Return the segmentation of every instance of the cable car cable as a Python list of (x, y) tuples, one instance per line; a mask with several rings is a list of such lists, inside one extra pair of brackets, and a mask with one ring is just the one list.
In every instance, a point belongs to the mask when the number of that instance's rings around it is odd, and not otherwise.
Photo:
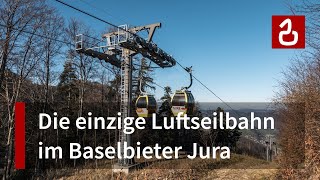
[(121, 18), (114, 16), (106, 10), (104, 9), (102, 9), (91, 4), (83, 0), (79, 0), (81, 1), (89, 6), (91, 6), (91, 7), (96, 9), (102, 12), (103, 12), (111, 17), (112, 17), (121, 21), (124, 23), (128, 24), (129, 23), (125, 23), (127, 22)]
[[(19, 29), (17, 28), (12, 27), (11, 26), (12, 30), (23, 32), (24, 34), (28, 34), (37, 36), (42, 38), (47, 39), (58, 42), (64, 44), (72, 46), (74, 46), (74, 44), (72, 43), (61, 40), (60, 40), (46, 36), (47, 35), (43, 35), (28, 31)], [(113, 71), (115, 70), (109, 69), (111, 68), (104, 65), (103, 64), (101, 60), (100, 63), (102, 67), (103, 67), (115, 75), (117, 74)], [(165, 90), (166, 89), (162, 86), (154, 82), (153, 82), (155, 85)], [(0, 25), (2, 27), (9, 28), (9, 26), (1, 24)], [(154, 67), (149, 67), (152, 68)], [(138, 65), (137, 63), (136, 65)]]
[(140, 37), (140, 36), (128, 30), (118, 26), (114, 24), (100, 18), (87, 12), (80, 9), (71, 5), (60, 0), (55, 0), (55, 1), (60, 3), (73, 9), (82, 13), (95, 19), (105, 23), (109, 25), (119, 29), (121, 30), (129, 33), (136, 37)]
[[(24, 30), (18, 29), (19, 28), (10, 27), (11, 29), (13, 30), (22, 32), (28, 34), (33, 35), (47, 39), (62, 43), (69, 45), (75, 46), (73, 45), (75, 44), (61, 40), (56, 39), (49, 37), (45, 35), (37, 34), (37, 33)], [(9, 27), (9, 26), (1, 24), (0, 25), (0, 26), (4, 27), (9, 28)]]
[[(131, 34), (134, 36), (139, 37), (138, 35), (131, 32), (123, 28), (117, 26), (109, 22), (102, 19), (91, 14), (77, 8), (70, 5), (59, 0), (54, 0), (69, 7), (76, 10), (89, 16), (98, 20), (114, 27), (118, 28)], [(221, 98), (209, 88), (193, 75), (191, 76), (210, 92), (222, 102), (226, 105), (238, 115), (239, 115), (232, 107)], [(185, 67), (181, 65), (178, 61), (175, 60), (176, 63), (185, 70)]]
[[(223, 103), (233, 111), (239, 116), (240, 116), (236, 110), (234, 109), (227, 103), (215, 93), (208, 87), (197, 78), (192, 74), (192, 77), (197, 81), (210, 92), (216, 97)], [(178, 61), (176, 61), (179, 66), (186, 70)]]

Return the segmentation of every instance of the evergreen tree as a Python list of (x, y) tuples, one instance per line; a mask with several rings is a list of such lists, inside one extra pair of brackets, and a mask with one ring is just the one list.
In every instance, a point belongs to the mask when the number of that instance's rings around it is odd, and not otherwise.
[(159, 112), (158, 112), (161, 117), (168, 117), (172, 116), (171, 107), (171, 98), (170, 93), (172, 93), (171, 87), (167, 86), (164, 88), (165, 92), (164, 95), (160, 98), (162, 101), (162, 103), (160, 107), (159, 108)]
[(140, 80), (141, 82), (141, 90), (145, 92), (145, 91), (150, 90), (154, 91), (155, 90), (154, 81), (153, 77), (152, 79), (152, 74), (153, 70), (152, 69), (148, 63), (147, 59), (143, 58), (141, 58), (141, 63), (139, 68), (137, 71), (137, 81), (133, 84), (133, 88), (134, 96), (137, 97), (140, 93)]
[(61, 106), (60, 107), (65, 110), (67, 109), (69, 114), (75, 110), (77, 108), (73, 106), (76, 104), (79, 91), (77, 87), (77, 80), (76, 71), (71, 59), (69, 59), (65, 62), (63, 71), (60, 75), (59, 79), (60, 81), (58, 85), (58, 95)]
[[(238, 128), (234, 128), (236, 129), (217, 129), (217, 135), (215, 141), (215, 145), (222, 146), (228, 146), (232, 148), (236, 146), (236, 144), (240, 137), (241, 133)], [(219, 117), (221, 112), (223, 113), (223, 117), (226, 117), (224, 110), (222, 108), (218, 107), (216, 111), (217, 113), (217, 119), (221, 119)], [(226, 127), (225, 125), (226, 123), (225, 119), (223, 119), (223, 123), (224, 127)]]
[[(173, 115), (171, 111), (171, 97), (170, 95), (171, 91), (171, 87), (167, 86), (163, 89), (165, 90), (164, 95), (160, 98), (162, 101), (161, 105), (160, 105), (158, 113), (157, 124), (161, 125), (162, 127), (164, 117), (170, 118)], [(170, 146), (172, 147), (177, 144), (174, 144), (178, 137), (176, 131), (177, 130), (159, 130), (161, 131), (156, 131), (156, 133), (155, 137), (157, 138), (157, 142), (158, 142), (163, 146)]]

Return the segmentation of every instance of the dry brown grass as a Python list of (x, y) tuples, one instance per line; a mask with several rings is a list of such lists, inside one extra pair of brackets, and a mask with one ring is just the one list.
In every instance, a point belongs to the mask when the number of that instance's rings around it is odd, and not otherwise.
[(276, 169), (275, 164), (261, 160), (246, 156), (238, 155), (234, 155), (230, 160), (204, 160), (198, 159), (192, 160), (182, 159), (156, 162), (143, 169), (137, 170), (128, 175), (117, 173), (112, 173), (112, 169), (96, 169), (68, 170), (62, 170), (55, 172), (48, 173), (48, 179), (82, 180), (83, 179), (93, 180), (114, 179), (186, 179), (275, 179)]

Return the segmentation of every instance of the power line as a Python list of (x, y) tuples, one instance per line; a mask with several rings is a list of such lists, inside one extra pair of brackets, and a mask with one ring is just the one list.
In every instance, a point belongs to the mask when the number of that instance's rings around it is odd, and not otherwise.
[(162, 88), (164, 91), (165, 89), (166, 88), (154, 82), (153, 83), (160, 88)]
[[(220, 97), (215, 93), (207, 86), (203, 83), (196, 77), (192, 74), (191, 74), (194, 79), (198, 82), (211, 93), (223, 103), (233, 111), (239, 116), (240, 116), (236, 110), (234, 109), (226, 102)], [(185, 70), (186, 70), (184, 66), (177, 61), (176, 62), (179, 66)]]
[(97, 17), (84, 11), (77, 8), (66, 3), (59, 0), (54, 0), (64, 5), (69, 7), (82, 13), (87, 15), (100, 21), (112, 26), (117, 27), (117, 26), (100, 18)]
[[(75, 45), (69, 42), (64, 41), (52, 38), (45, 35), (38, 34), (33, 32), (28, 31), (19, 29), (18, 28), (10, 27), (12, 30), (18, 31), (28, 34), (33, 35), (47, 39), (58, 42), (73, 46)], [(9, 28), (9, 26), (1, 24), (0, 25), (1, 26), (7, 28)]]
[(140, 36), (124, 28), (118, 26), (114, 24), (100, 18), (85, 11), (71, 5), (64, 2), (60, 0), (55, 0), (55, 1), (64, 5), (70, 7), (70, 8), (82, 13), (91, 17), (102, 22), (114, 27), (126, 32), (127, 32), (132, 35), (136, 37), (140, 37)]
[[(129, 33), (133, 35), (134, 36), (139, 37), (141, 37), (136, 34), (128, 30), (118, 26), (114, 24), (104, 20), (87, 12), (84, 11), (71, 5), (59, 0), (54, 0), (56, 1), (75, 10), (80, 12), (93, 18), (100, 21), (105, 23), (109, 25), (124, 31)], [(149, 67), (154, 69), (157, 68), (162, 68), (160, 67)], [(87, 35), (84, 35), (90, 38), (94, 38)], [(101, 40), (98, 41), (102, 42)]]
[[(26, 34), (34, 35), (39, 37), (47, 39), (61, 43), (73, 46), (75, 45), (69, 42), (64, 41), (49, 37), (45, 35), (38, 34), (33, 32), (28, 31), (19, 29), (17, 28), (11, 27), (12, 30), (13, 28), (13, 30), (22, 32)], [(113, 71), (113, 70), (108, 67), (103, 65), (102, 61), (100, 61), (101, 66), (108, 70), (115, 75), (117, 74)], [(153, 82), (155, 85), (165, 90), (166, 89), (162, 86), (154, 82)], [(9, 26), (1, 24), (0, 25), (2, 27), (8, 28)], [(156, 68), (154, 67), (149, 67), (152, 68)], [(141, 65), (135, 64), (139, 66)]]
[(98, 39), (94, 37), (84, 34), (81, 35), (84, 36), (85, 36), (98, 41), (100, 42), (104, 42), (100, 39)]
[(93, 8), (100, 10), (102, 12), (103, 12), (111, 17), (112, 17), (119, 20), (124, 23), (126, 23), (126, 21), (121, 18), (114, 16), (110, 13), (104, 9), (100, 8), (89, 3), (84, 0), (79, 0), (81, 1), (87, 5)]
[[(61, 43), (68, 45), (74, 46), (75, 45), (69, 42), (64, 41), (49, 37), (45, 35), (38, 34), (33, 32), (28, 31), (19, 29), (17, 28), (11, 27), (12, 30), (23, 32), (23, 33), (37, 36), (43, 38), (47, 39)], [(108, 67), (103, 65), (102, 61), (100, 61), (101, 66), (108, 70), (114, 74), (116, 74), (113, 70)], [(1, 24), (0, 25), (2, 27), (8, 28), (9, 26)], [(154, 84), (163, 89), (165, 88), (160, 85), (155, 83)], [(152, 68), (158, 68), (156, 67), (149, 67)], [(136, 65), (140, 66), (141, 65), (135, 64)]]
[(80, 12), (93, 18), (100, 21), (105, 23), (116, 28), (120, 29), (133, 35), (134, 36), (139, 36), (137, 35), (136, 34), (131, 32), (132, 31), (128, 31), (128, 30), (118, 26), (114, 24), (104, 20), (96, 16), (82, 10), (71, 5), (59, 0), (54, 0), (56, 1), (75, 10)]
[[(75, 45), (69, 42), (64, 41), (49, 37), (45, 35), (38, 34), (33, 32), (28, 31), (19, 29), (17, 28), (11, 27), (12, 30), (23, 32), (23, 33), (37, 36), (43, 38), (47, 39), (61, 43), (73, 46)], [(101, 61), (100, 60), (101, 65), (106, 69), (115, 74), (110, 68), (103, 65)], [(5, 27), (8, 28), (9, 26), (1, 24), (0, 25), (1, 27)]]

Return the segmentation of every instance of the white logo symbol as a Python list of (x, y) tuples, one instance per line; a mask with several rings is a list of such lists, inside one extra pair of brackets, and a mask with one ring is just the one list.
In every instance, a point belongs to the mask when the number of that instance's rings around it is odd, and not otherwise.
[[(288, 27), (286, 31), (281, 31), (279, 34), (279, 38), (278, 36), (280, 44), (286, 46), (291, 46), (295, 45), (298, 41), (298, 33), (296, 31), (292, 31), (292, 27), (292, 23), (290, 19), (289, 18), (285, 20), (279, 25), (282, 29), (287, 23), (288, 25)], [(293, 36), (294, 36), (294, 40), (292, 41), (284, 41), (283, 38), (284, 35), (288, 35), (292, 32)]]

